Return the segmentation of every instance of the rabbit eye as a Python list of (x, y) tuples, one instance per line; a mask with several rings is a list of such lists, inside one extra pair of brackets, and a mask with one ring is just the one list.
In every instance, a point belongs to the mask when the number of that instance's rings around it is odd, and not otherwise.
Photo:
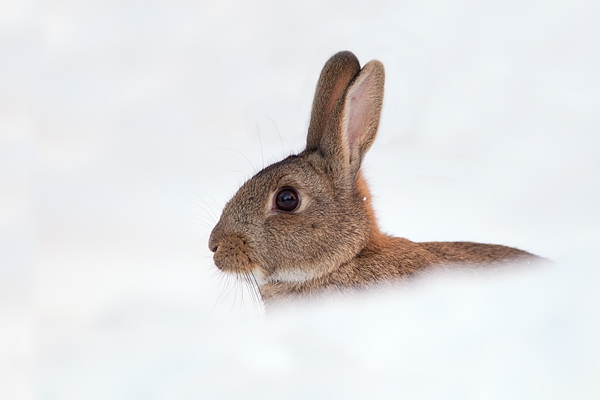
[(283, 187), (277, 194), (275, 199), (275, 203), (278, 210), (284, 211), (288, 212), (293, 211), (298, 208), (299, 204), (299, 196), (297, 192), (292, 188), (288, 187)]

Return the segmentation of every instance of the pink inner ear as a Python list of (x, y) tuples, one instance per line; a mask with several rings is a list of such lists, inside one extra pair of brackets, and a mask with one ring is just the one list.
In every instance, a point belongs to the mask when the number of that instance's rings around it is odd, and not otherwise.
[(350, 162), (354, 162), (354, 157), (358, 156), (358, 148), (363, 140), (367, 130), (369, 106), (369, 84), (371, 80), (371, 76), (367, 75), (361, 78), (351, 87), (346, 96), (345, 112), (345, 116), (344, 120), (346, 141), (349, 150)]

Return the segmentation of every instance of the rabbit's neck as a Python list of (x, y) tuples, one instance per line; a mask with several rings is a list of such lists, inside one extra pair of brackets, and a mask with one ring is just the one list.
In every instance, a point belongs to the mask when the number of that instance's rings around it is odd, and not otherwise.
[(271, 281), (260, 286), (260, 290), (266, 305), (280, 303), (293, 298), (311, 298), (334, 293), (349, 292), (388, 282), (397, 282), (440, 262), (439, 258), (417, 244), (407, 239), (393, 237), (379, 233), (373, 236), (365, 248), (353, 259), (340, 265), (332, 271), (324, 275), (309, 280), (299, 281)]

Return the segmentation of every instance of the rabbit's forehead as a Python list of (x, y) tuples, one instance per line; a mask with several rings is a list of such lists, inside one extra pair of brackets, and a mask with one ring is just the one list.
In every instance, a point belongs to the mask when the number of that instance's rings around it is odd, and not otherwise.
[(265, 195), (270, 191), (276, 190), (284, 186), (290, 186), (308, 189), (316, 185), (322, 178), (311, 163), (303, 157), (295, 156), (291, 156), (283, 160), (268, 167), (261, 171), (247, 183), (253, 189), (259, 188)]

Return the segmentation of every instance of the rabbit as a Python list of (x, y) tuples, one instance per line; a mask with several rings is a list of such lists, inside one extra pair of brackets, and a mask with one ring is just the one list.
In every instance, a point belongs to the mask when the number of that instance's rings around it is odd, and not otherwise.
[(432, 267), (450, 265), (481, 265), (534, 260), (538, 257), (519, 249), (499, 245), (464, 242), (413, 242), (407, 239), (389, 236), (379, 230), (367, 184), (361, 173), (361, 162), (374, 141), (377, 133), (383, 100), (385, 72), (382, 62), (373, 59), (361, 68), (358, 59), (350, 51), (342, 51), (331, 57), (324, 66), (317, 84), (309, 125), (305, 150), (266, 167), (245, 183), (225, 206), (218, 222), (211, 233), (208, 243), (216, 266), (224, 272), (244, 276), (256, 283), (266, 307), (300, 297), (313, 298), (324, 293), (351, 291), (384, 283), (397, 282)]

